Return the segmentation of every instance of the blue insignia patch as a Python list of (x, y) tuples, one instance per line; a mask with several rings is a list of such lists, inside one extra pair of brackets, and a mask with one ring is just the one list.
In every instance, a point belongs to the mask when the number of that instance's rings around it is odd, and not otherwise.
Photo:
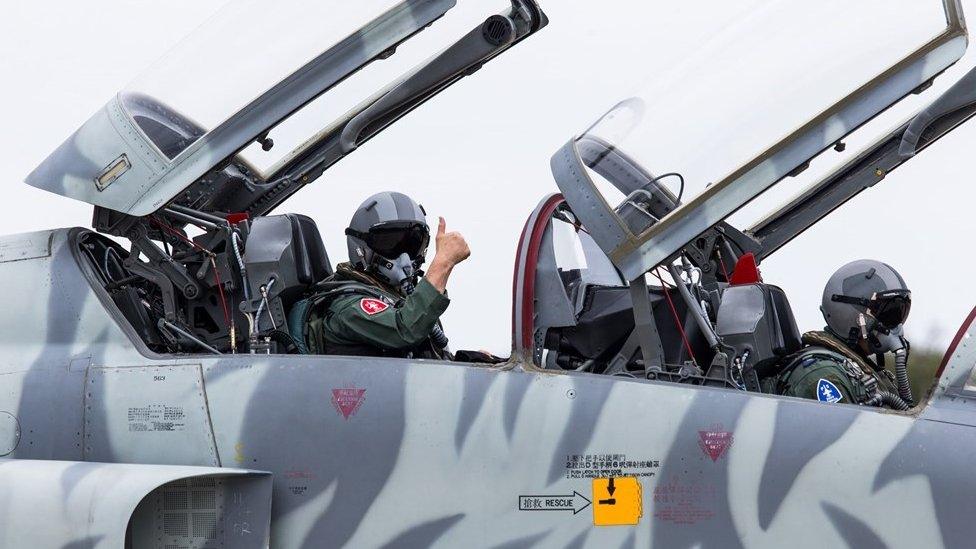
[(817, 389), (817, 397), (819, 401), (829, 403), (835, 403), (841, 401), (843, 397), (842, 394), (837, 386), (828, 380), (822, 378), (818, 380)]

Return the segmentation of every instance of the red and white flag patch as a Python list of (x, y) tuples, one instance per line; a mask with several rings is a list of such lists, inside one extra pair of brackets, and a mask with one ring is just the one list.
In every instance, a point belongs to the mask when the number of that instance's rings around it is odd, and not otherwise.
[(363, 312), (371, 316), (382, 312), (389, 308), (388, 304), (380, 300), (371, 298), (363, 298), (360, 302), (360, 306)]

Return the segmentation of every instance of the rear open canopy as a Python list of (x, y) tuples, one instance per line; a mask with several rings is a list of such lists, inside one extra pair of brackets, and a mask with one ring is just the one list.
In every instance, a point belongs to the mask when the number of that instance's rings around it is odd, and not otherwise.
[[(893, 104), (924, 85), (964, 55), (968, 37), (957, 0), (919, 0), (914, 2), (822, 0), (754, 0), (724, 5), (690, 20), (688, 10), (665, 11), (657, 25), (669, 32), (691, 32), (690, 24), (711, 26), (704, 44), (668, 59), (664, 72), (656, 62), (654, 74), (643, 74), (640, 65), (633, 68), (636, 78), (645, 80), (638, 94), (618, 104), (553, 157), (554, 174), (562, 193), (597, 242), (630, 281), (662, 262), (689, 242)], [(681, 199), (682, 206), (663, 214), (633, 207), (650, 189), (668, 193), (664, 200)]]

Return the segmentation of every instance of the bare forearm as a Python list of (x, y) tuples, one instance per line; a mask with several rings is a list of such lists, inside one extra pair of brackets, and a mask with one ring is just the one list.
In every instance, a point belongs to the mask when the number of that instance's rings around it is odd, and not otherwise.
[(439, 292), (443, 294), (446, 290), (449, 278), (454, 266), (448, 262), (444, 261), (440, 261), (435, 257), (429, 267), (425, 276), (426, 280)]

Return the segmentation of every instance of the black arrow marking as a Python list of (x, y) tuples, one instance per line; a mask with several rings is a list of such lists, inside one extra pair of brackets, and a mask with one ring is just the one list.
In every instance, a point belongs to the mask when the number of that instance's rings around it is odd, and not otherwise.
[(615, 489), (614, 483), (614, 479), (615, 478), (611, 477), (609, 478), (608, 491), (611, 498), (614, 494), (616, 487)]
[(519, 511), (572, 511), (574, 515), (584, 510), (592, 504), (591, 500), (574, 490), (573, 494), (569, 495), (519, 495)]
[(585, 503), (578, 509), (574, 509), (574, 515), (575, 515), (585, 509), (591, 505), (591, 501), (574, 490), (574, 495), (582, 499)]

